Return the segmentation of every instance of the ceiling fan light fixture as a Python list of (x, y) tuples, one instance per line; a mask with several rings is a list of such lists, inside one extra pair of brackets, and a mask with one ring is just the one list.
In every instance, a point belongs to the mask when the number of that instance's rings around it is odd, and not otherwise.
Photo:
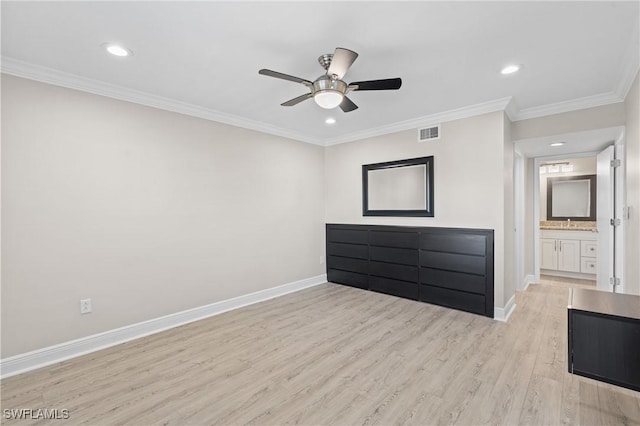
[(325, 109), (331, 109), (340, 105), (344, 97), (347, 87), (346, 83), (343, 81), (338, 79), (334, 79), (327, 76), (324, 76), (313, 82), (313, 96), (316, 104)]
[(314, 94), (314, 99), (317, 105), (325, 109), (331, 109), (339, 106), (343, 99), (343, 94), (337, 91), (329, 90), (323, 90)]

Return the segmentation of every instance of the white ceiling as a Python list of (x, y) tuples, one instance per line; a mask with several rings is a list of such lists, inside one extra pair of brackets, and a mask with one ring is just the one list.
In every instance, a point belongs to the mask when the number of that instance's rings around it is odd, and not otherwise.
[[(21, 2), (1, 1), (2, 71), (187, 113), (320, 144), (334, 143), (411, 127), (419, 124), (507, 106), (513, 120), (622, 100), (638, 67), (638, 40), (639, 2), (259, 2)], [(344, 79), (348, 81), (401, 77), (404, 83), (400, 91), (354, 92), (348, 96), (361, 108), (351, 113), (321, 109), (311, 99), (291, 108), (279, 104), (308, 91), (303, 85), (258, 75), (262, 67), (312, 80), (323, 72), (316, 57), (339, 46), (357, 51), (360, 55)], [(120, 42), (135, 53), (126, 59), (109, 56), (100, 46), (106, 42)], [(524, 64), (522, 71), (505, 77), (498, 71), (508, 63)], [(330, 127), (323, 122), (330, 115), (338, 121)]]

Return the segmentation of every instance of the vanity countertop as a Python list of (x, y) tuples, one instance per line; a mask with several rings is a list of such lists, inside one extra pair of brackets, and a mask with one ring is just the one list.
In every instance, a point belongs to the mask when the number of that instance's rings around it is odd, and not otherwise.
[(540, 221), (540, 230), (549, 230), (588, 231), (597, 232), (596, 223), (595, 221), (570, 221), (572, 222), (564, 221)]
[(576, 227), (570, 226), (572, 227), (562, 226), (564, 227), (556, 226), (540, 226), (541, 231), (542, 230), (552, 230), (573, 231), (587, 231), (596, 232), (597, 230), (596, 228), (592, 227)]

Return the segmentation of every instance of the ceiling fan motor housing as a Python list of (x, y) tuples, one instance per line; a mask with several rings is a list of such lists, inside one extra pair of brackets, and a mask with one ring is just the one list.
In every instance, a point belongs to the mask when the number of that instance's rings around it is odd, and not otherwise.
[(324, 75), (316, 79), (313, 83), (313, 91), (314, 93), (326, 91), (332, 91), (340, 93), (344, 95), (347, 89), (347, 85), (344, 81), (337, 79), (333, 79), (326, 75)]

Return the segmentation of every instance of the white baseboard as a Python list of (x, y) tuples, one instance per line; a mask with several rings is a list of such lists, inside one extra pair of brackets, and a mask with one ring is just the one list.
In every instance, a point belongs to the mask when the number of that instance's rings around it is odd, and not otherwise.
[(183, 311), (131, 325), (70, 341), (10, 357), (0, 360), (0, 377), (4, 378), (40, 368), (139, 338), (153, 334), (229, 311), (311, 287), (327, 282), (327, 276), (325, 274), (309, 278), (256, 292)]
[(547, 270), (541, 269), (541, 274), (548, 276), (555, 276), (565, 278), (570, 278), (588, 280), (596, 280), (596, 274), (589, 274), (583, 273), (569, 272), (554, 270)]
[(530, 275), (525, 276), (523, 284), (522, 291), (526, 291), (528, 289), (529, 285), (536, 282), (535, 276), (532, 274), (528, 274)]
[(503, 322), (507, 322), (509, 318), (514, 311), (516, 307), (515, 298), (515, 293), (509, 300), (506, 304), (504, 308), (494, 308), (494, 319)]

